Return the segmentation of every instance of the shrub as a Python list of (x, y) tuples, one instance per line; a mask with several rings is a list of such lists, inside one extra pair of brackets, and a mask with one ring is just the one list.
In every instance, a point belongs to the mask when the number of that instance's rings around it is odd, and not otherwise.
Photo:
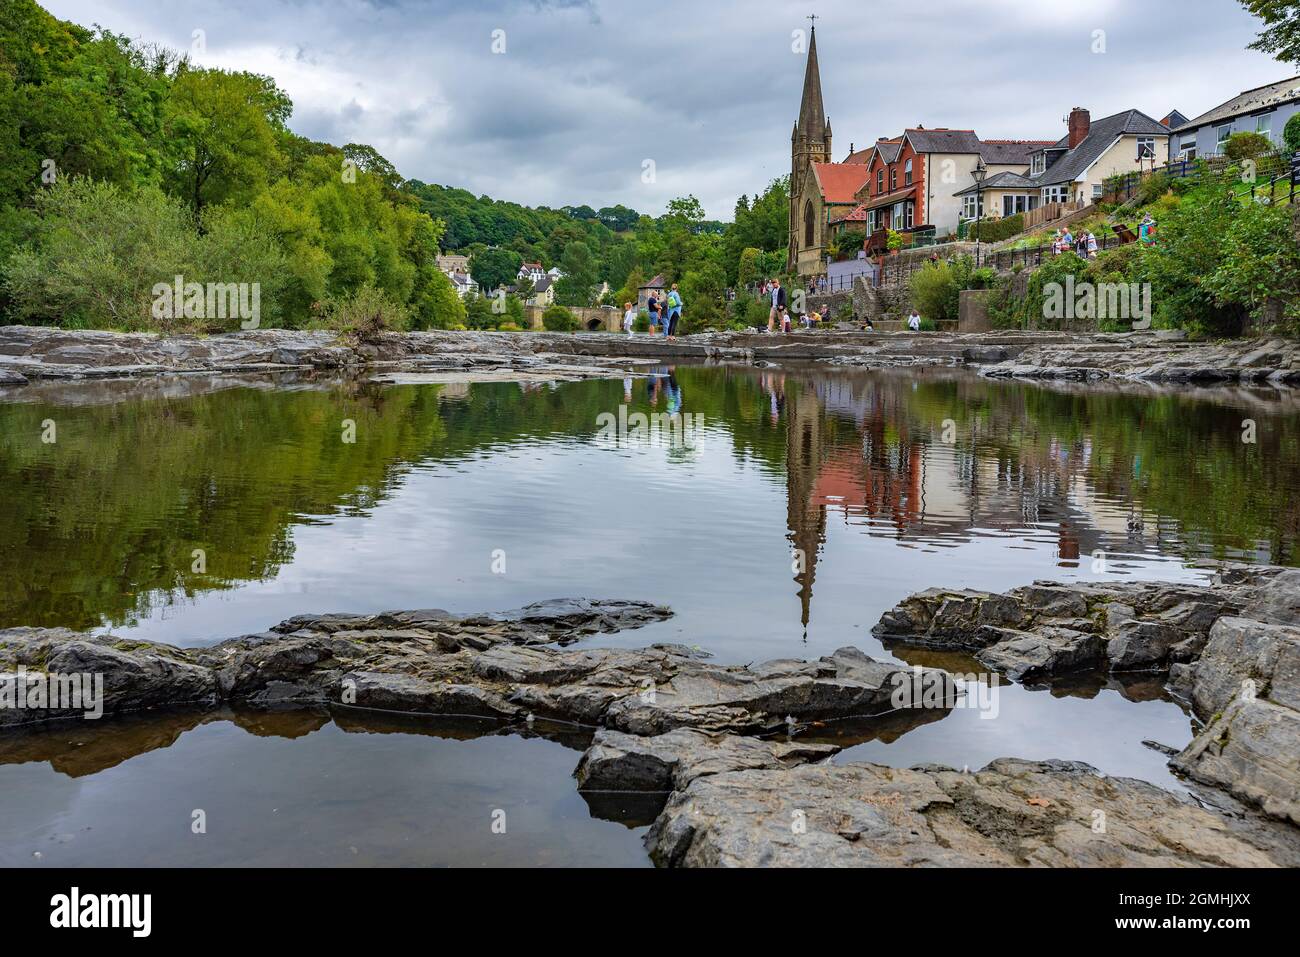
[[(65, 327), (135, 330), (217, 332), (240, 328), (241, 316), (226, 308), (227, 316), (207, 315), (207, 306), (221, 308), (231, 303), (224, 294), (216, 300), (204, 295), (204, 308), (186, 317), (184, 302), (172, 302), (170, 291), (179, 275), (185, 284), (257, 287), (258, 325), (274, 325), (278, 292), (284, 285), (286, 258), (275, 238), (254, 217), (236, 217), (217, 209), (204, 217), (202, 234), (186, 205), (150, 187), (129, 193), (111, 184), (69, 177), (37, 193), (30, 243), (16, 252), (6, 267), (6, 288), (15, 318)], [(165, 304), (160, 300), (156, 286), (169, 289)]]
[(957, 318), (958, 311), (960, 284), (953, 268), (947, 262), (927, 263), (929, 264), (911, 275), (910, 283), (913, 305), (923, 316), (944, 320)]
[(560, 305), (552, 305), (545, 310), (542, 317), (543, 326), (546, 330), (556, 332), (574, 332), (578, 326), (577, 318), (566, 308)]
[(999, 219), (983, 219), (970, 225), (968, 238), (973, 241), (977, 239), (983, 242), (997, 242), (1014, 236), (1024, 231), (1024, 216), (1021, 212), (1017, 214)]
[(1223, 149), (1224, 155), (1235, 162), (1247, 159), (1254, 159), (1273, 152), (1274, 148), (1272, 143), (1268, 137), (1256, 132), (1243, 132), (1232, 133)]
[(1290, 118), (1285, 125), (1283, 132), (1283, 138), (1287, 150), (1293, 154), (1300, 151), (1300, 112)]
[(351, 336), (363, 342), (372, 341), (385, 331), (406, 331), (410, 326), (411, 317), (409, 308), (390, 297), (386, 292), (367, 284), (348, 295), (330, 300), (326, 303), (324, 311), (325, 325), (343, 335)]

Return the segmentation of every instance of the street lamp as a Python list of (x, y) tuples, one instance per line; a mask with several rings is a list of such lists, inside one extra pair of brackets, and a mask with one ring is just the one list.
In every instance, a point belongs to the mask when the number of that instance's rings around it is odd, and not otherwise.
[(987, 175), (987, 168), (980, 156), (972, 174), (977, 190), (977, 215), (976, 254), (976, 268), (980, 268), (980, 226), (982, 219), (982, 186)]

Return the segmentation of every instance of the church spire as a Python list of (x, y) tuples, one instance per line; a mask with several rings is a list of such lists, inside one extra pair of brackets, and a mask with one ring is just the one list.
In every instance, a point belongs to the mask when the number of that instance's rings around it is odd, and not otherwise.
[(806, 69), (799, 123), (799, 132), (811, 140), (821, 140), (826, 125), (814, 25), (812, 29)]

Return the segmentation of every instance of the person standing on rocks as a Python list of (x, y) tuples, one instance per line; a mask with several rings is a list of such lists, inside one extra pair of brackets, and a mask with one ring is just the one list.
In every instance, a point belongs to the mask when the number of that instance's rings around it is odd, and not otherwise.
[(651, 292), (648, 302), (648, 308), (652, 335), (656, 329), (662, 328), (662, 324), (660, 320), (660, 303), (656, 292)]
[(623, 328), (628, 336), (633, 336), (633, 327), (636, 317), (636, 313), (631, 302), (625, 303), (625, 314), (623, 318)]
[(784, 324), (784, 315), (787, 303), (786, 292), (781, 286), (779, 279), (773, 279), (770, 295), (771, 305), (767, 329), (768, 335), (773, 333), (778, 319)]
[(672, 283), (666, 306), (667, 314), (665, 336), (670, 339), (675, 339), (678, 324), (681, 317), (684, 305), (676, 283)]

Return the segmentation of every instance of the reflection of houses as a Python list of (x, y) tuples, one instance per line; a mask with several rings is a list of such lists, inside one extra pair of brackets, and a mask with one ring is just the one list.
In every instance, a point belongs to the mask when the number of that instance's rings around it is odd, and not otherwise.
[[(783, 410), (786, 452), (787, 537), (795, 553), (795, 575), (802, 624), (808, 626), (819, 557), (834, 523), (880, 538), (953, 544), (1014, 533), (1027, 540), (1051, 546), (1057, 563), (1085, 562), (1094, 551), (1130, 551), (1158, 543), (1169, 530), (1152, 523), (1141, 541), (1141, 513), (1128, 505), (1135, 493), (1121, 472), (1107, 471), (1103, 488), (1098, 488), (1091, 441), (1026, 443), (1017, 439), (1015, 415), (999, 423), (976, 418), (962, 424), (954, 445), (940, 440), (941, 421), (929, 417), (905, 379), (877, 375), (842, 375), (826, 378), (763, 375), (763, 387), (773, 398), (773, 410)], [(959, 408), (966, 400), (955, 383), (949, 404)]]

